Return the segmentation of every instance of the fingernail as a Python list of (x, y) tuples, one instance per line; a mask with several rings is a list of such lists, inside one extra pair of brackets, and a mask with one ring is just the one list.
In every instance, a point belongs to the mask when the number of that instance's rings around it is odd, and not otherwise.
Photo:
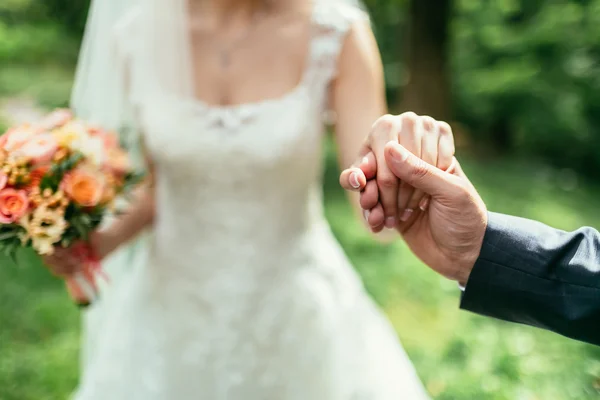
[(396, 225), (396, 221), (395, 217), (387, 217), (385, 221), (385, 226), (388, 228), (394, 228)]
[(406, 222), (409, 218), (410, 220), (411, 214), (412, 216), (413, 210), (412, 209), (405, 209), (400, 219), (401, 221)]
[(368, 164), (369, 162), (368, 157), (365, 156), (365, 158), (364, 156), (361, 163), (364, 164)]
[(405, 148), (398, 144), (394, 144), (396, 145), (393, 145), (391, 155), (394, 161), (399, 162), (405, 162), (408, 157), (408, 152)]
[(369, 222), (368, 221), (369, 215), (370, 215), (370, 211), (369, 210), (365, 210), (363, 211), (363, 215), (365, 219), (365, 221)]
[(422, 199), (419, 204), (419, 208), (423, 211), (425, 211), (429, 203), (429, 199), (430, 198), (426, 197)]
[(360, 188), (360, 184), (358, 180), (358, 176), (356, 172), (352, 172), (349, 178), (349, 182), (352, 187), (356, 189)]

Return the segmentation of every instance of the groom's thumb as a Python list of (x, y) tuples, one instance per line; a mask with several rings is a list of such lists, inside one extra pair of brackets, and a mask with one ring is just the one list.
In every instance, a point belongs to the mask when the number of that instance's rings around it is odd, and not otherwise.
[(432, 196), (444, 194), (448, 195), (452, 193), (456, 187), (455, 177), (427, 163), (416, 156), (399, 144), (395, 142), (389, 142), (386, 146), (384, 152), (387, 164), (391, 171), (402, 181)]

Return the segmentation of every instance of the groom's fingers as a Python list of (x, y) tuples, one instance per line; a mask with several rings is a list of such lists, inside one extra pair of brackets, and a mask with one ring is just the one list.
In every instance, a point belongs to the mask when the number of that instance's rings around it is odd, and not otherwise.
[[(450, 174), (466, 179), (468, 182), (468, 179), (462, 170), (456, 158), (452, 157), (451, 156), (451, 161), (447, 165), (449, 164), (449, 167), (445, 171)], [(431, 199), (429, 195), (424, 196), (419, 203), (419, 209), (425, 212), (428, 207)]]
[(376, 180), (371, 180), (367, 182), (367, 183), (364, 189), (360, 195), (360, 205), (362, 209), (366, 210), (370, 210), (374, 208), (378, 204), (379, 200), (379, 193)]
[(402, 146), (395, 143), (390, 143), (386, 146), (385, 157), (390, 169), (398, 178), (414, 187), (422, 190), (426, 193), (432, 196), (452, 196), (460, 192), (460, 178), (447, 172), (441, 170), (425, 162), (411, 153)]
[(385, 115), (377, 120), (374, 124), (369, 138), (369, 144), (375, 155), (377, 166), (377, 172), (376, 179), (379, 189), (379, 199), (383, 208), (385, 218), (385, 225), (391, 228), (396, 225), (398, 197), (398, 188), (399, 184), (398, 180), (390, 170), (385, 161), (384, 150), (387, 143), (391, 142), (398, 143), (398, 135), (402, 127), (402, 123), (400, 119), (389, 115)]
[(385, 226), (384, 221), (385, 223), (385, 217), (383, 209), (381, 204), (377, 204), (373, 209), (369, 210), (364, 210), (363, 215), (371, 230), (376, 233), (381, 231)]

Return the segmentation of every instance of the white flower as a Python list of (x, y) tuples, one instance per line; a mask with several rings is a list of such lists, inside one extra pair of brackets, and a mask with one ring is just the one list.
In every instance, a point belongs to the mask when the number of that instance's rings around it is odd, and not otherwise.
[(40, 238), (32, 238), (32, 246), (37, 253), (41, 255), (51, 255), (54, 251), (54, 244), (57, 242), (53, 242), (51, 238), (38, 237)]
[(103, 165), (106, 160), (106, 154), (103, 140), (99, 137), (95, 137), (87, 136), (87, 137), (76, 140), (71, 143), (71, 148), (82, 153), (86, 158), (90, 162), (95, 166), (99, 166)]

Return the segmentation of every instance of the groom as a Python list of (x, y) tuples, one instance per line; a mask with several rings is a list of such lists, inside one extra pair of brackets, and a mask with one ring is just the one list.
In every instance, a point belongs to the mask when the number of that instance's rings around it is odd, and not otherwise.
[[(373, 156), (363, 157), (353, 166), (342, 173), (340, 181), (344, 189), (361, 192), (361, 204), (375, 204), (388, 188), (380, 184), (379, 191), (363, 190), (369, 183), (365, 177), (383, 173), (391, 173), (399, 179), (430, 196), (429, 204), (414, 212), (409, 220), (398, 224), (397, 229), (413, 252), (427, 265), (435, 271), (458, 282), (463, 292), (460, 308), (481, 314), (505, 320), (544, 328), (574, 339), (600, 345), (600, 234), (592, 228), (582, 228), (570, 233), (554, 229), (535, 221), (495, 213), (487, 212), (485, 204), (456, 161), (452, 172), (445, 172), (424, 162), (397, 142), (393, 140), (382, 147), (369, 146)], [(377, 135), (400, 137), (401, 129), (424, 129), (419, 117), (411, 112), (397, 116), (385, 116), (376, 123), (366, 143), (379, 143), (372, 136)], [(360, 186), (356, 188), (356, 180), (349, 177), (359, 175)], [(405, 210), (397, 210), (397, 215), (401, 215)], [(384, 158), (385, 163), (376, 163)]]

